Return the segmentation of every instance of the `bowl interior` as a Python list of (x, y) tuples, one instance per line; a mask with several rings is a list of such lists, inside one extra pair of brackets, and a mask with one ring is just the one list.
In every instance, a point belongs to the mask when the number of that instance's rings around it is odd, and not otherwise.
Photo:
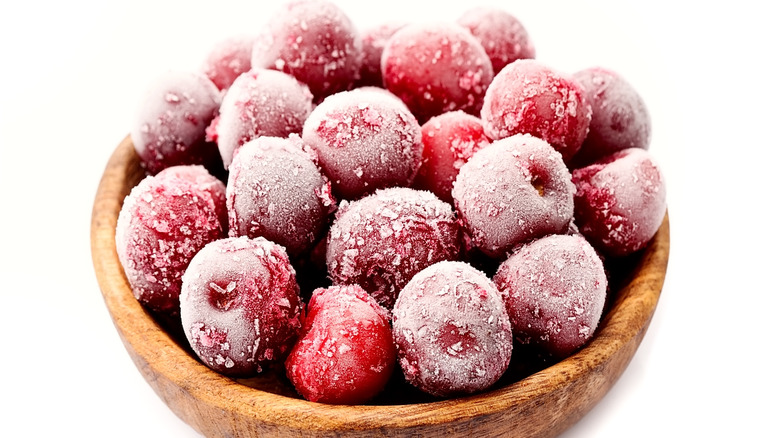
[(149, 384), (177, 415), (206, 436), (258, 436), (269, 432), (282, 436), (299, 436), (311, 433), (323, 436), (361, 435), (370, 432), (385, 435), (431, 434), (468, 435), (487, 433), (494, 435), (555, 436), (573, 424), (601, 399), (627, 366), (648, 327), (662, 289), (669, 252), (669, 222), (667, 217), (648, 248), (628, 258), (610, 262), (610, 292), (606, 310), (595, 336), (586, 346), (569, 358), (557, 362), (540, 353), (516, 345), (510, 368), (494, 388), (485, 393), (442, 401), (424, 394), (405, 382), (398, 367), (385, 392), (366, 406), (331, 406), (305, 401), (298, 396), (279, 368), (252, 379), (231, 379), (213, 372), (200, 363), (190, 349), (178, 322), (152, 316), (134, 298), (118, 260), (114, 241), (116, 222), (124, 198), (144, 175), (129, 136), (117, 148), (108, 163), (98, 189), (93, 208), (91, 238), (94, 267), (103, 296), (120, 337), (134, 362)]

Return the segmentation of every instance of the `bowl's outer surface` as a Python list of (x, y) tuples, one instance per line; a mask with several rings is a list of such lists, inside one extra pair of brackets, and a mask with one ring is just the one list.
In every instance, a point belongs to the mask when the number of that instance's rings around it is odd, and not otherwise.
[(662, 289), (669, 252), (669, 222), (667, 216), (656, 236), (639, 259), (635, 275), (615, 296), (615, 300), (592, 341), (571, 357), (510, 385), (481, 394), (457, 399), (415, 404), (371, 406), (328, 406), (251, 388), (209, 370), (178, 345), (134, 299), (116, 254), (115, 243), (116, 222), (124, 198), (144, 174), (128, 136), (117, 148), (108, 162), (97, 192), (92, 214), (91, 239), (94, 268), (104, 299), (121, 339), (135, 364), (150, 385), (173, 412), (198, 431), (209, 437), (300, 436), (516, 436), (541, 437), (558, 435), (584, 416), (608, 391), (630, 362), (649, 325)]

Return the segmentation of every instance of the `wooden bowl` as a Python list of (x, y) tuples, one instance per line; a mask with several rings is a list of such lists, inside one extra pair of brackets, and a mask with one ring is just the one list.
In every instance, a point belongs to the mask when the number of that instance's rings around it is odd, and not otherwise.
[(104, 299), (121, 339), (135, 364), (149, 384), (174, 413), (198, 431), (209, 437), (300, 436), (515, 436), (544, 437), (558, 435), (584, 416), (605, 394), (619, 377), (633, 356), (649, 325), (662, 289), (669, 254), (669, 228), (668, 215), (648, 248), (627, 262), (627, 276), (611, 297), (608, 309), (593, 340), (572, 356), (532, 373), (511, 368), (497, 388), (481, 394), (448, 400), (401, 396), (378, 404), (359, 406), (331, 406), (306, 401), (297, 397), (280, 375), (271, 373), (258, 379), (240, 382), (209, 370), (196, 359), (174, 328), (163, 329), (167, 322), (157, 320), (134, 299), (117, 257), (115, 246), (115, 226), (124, 198), (143, 175), (129, 136), (117, 148), (108, 162), (97, 192), (92, 214), (91, 241), (94, 267)]

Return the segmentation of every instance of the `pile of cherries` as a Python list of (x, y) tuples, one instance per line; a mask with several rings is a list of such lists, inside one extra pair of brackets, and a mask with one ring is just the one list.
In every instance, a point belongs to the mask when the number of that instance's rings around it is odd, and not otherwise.
[(608, 283), (604, 260), (621, 258), (644, 248), (659, 228), (665, 212), (665, 185), (658, 166), (648, 152), (651, 122), (642, 99), (627, 81), (612, 71), (592, 67), (569, 76), (535, 60), (535, 49), (521, 22), (503, 10), (483, 8), (468, 11), (455, 23), (390, 23), (360, 32), (337, 6), (324, 0), (292, 1), (274, 15), (258, 36), (228, 39), (213, 48), (200, 72), (168, 73), (148, 87), (130, 134), (147, 176), (130, 192), (120, 212), (116, 235), (117, 252), (136, 298), (153, 312), (178, 319), (193, 350), (205, 365), (228, 376), (248, 377), (283, 363), (291, 384), (307, 400), (329, 403), (362, 404), (381, 393), (398, 363), (408, 383), (438, 398), (479, 392), (493, 386), (508, 368), (514, 347), (529, 344), (558, 359), (577, 351), (593, 336), (605, 307)]

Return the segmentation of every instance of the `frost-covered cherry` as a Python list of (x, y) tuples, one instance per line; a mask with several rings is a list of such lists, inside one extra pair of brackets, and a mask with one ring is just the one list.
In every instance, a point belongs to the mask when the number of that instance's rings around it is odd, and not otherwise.
[(404, 188), (392, 188), (378, 191), (374, 194), (349, 203), (343, 202), (336, 214), (336, 218), (329, 231), (326, 253), (326, 261), (329, 274), (335, 284), (358, 284), (369, 292), (381, 305), (391, 309), (401, 288), (418, 272), (426, 267), (443, 260), (455, 260), (459, 257), (461, 234), (451, 206), (427, 192)]
[(393, 309), (393, 334), (398, 350), (399, 363), (407, 380), (416, 387), (430, 394), (441, 397), (478, 392), (486, 389), (495, 383), (508, 368), (512, 351), (512, 328), (502, 297), (494, 284), (485, 274), (463, 262), (440, 262), (421, 271), (403, 288)]
[[(224, 185), (215, 178), (202, 175), (201, 183), (193, 182), (191, 178), (179, 176), (180, 172), (175, 169), (169, 172), (146, 177), (127, 196), (120, 211), (116, 231), (116, 244), (117, 254), (134, 295), (139, 301), (151, 310), (171, 315), (178, 314), (182, 275), (195, 254), (208, 243), (226, 235), (224, 207), (220, 193), (224, 193)], [(189, 168), (181, 173), (190, 173)]]
[(261, 237), (253, 239), (244, 236), (217, 240), (207, 245), (194, 257), (184, 273), (181, 297), (181, 312), (182, 326), (189, 344), (204, 364), (218, 372), (233, 376), (250, 376), (258, 373), (268, 364), (284, 360), (297, 338), (301, 325), (301, 302), (295, 274), (284, 248)]
[(381, 59), (383, 81), (386, 88), (401, 98), (417, 118), (423, 123), (431, 117), (450, 111), (461, 110), (471, 114), (478, 114), (481, 107), (486, 90), (493, 79), (493, 69), (489, 58), (475, 37), (464, 28), (453, 23), (430, 23), (428, 24), (411, 24), (400, 29), (387, 42)]
[(381, 57), (388, 40), (397, 31), (407, 23), (396, 21), (392, 21), (368, 28), (361, 32), (361, 45), (362, 53), (360, 75), (360, 80), (359, 82), (361, 86), (370, 86), (383, 87), (383, 82), (381, 68)]
[(211, 195), (219, 218), (223, 226), (223, 230), (228, 230), (226, 199), (226, 185), (221, 181), (207, 171), (203, 166), (197, 165), (181, 165), (165, 168), (157, 176), (163, 178), (173, 177), (187, 180), (196, 185), (198, 189), (202, 190)]
[(230, 236), (246, 235), (251, 238), (262, 236), (285, 247), (288, 254), (294, 258), (308, 250), (324, 235), (328, 214), (336, 208), (336, 202), (331, 195), (330, 184), (322, 174), (310, 155), (304, 152), (300, 137), (292, 136), (288, 138), (270, 137), (259, 137), (244, 144), (235, 156), (230, 168), (227, 190), (227, 202)]
[(585, 98), (584, 91), (577, 81), (534, 60), (518, 60), (506, 66), (488, 87), (481, 113), (487, 135), (494, 139), (499, 139), (520, 133), (533, 135), (546, 141), (562, 154), (564, 161), (568, 162), (580, 148), (587, 134), (591, 116), (591, 109)]
[(150, 174), (155, 174), (164, 168), (176, 165), (200, 164), (210, 168), (215, 168), (219, 161), (216, 145), (207, 140), (206, 129), (218, 113), (220, 105), (220, 94), (218, 89), (205, 75), (187, 72), (166, 72), (150, 84), (142, 95), (131, 123), (130, 136), (143, 168)]
[(525, 344), (535, 344), (557, 357), (566, 357), (585, 344), (593, 335), (598, 324), (605, 304), (607, 280), (602, 261), (589, 243), (580, 235), (550, 235), (523, 246), (502, 263), (493, 279), (503, 296), (516, 340)]
[(474, 35), (484, 48), (491, 61), (495, 75), (499, 73), (506, 65), (518, 59), (531, 59), (535, 57), (535, 48), (526, 29), (518, 19), (507, 11), (497, 8), (480, 6), (466, 11), (456, 22), (466, 28)]
[(545, 141), (529, 135), (516, 135), (495, 142), (477, 152), (461, 169), (454, 184), (452, 193), (458, 214), (472, 240), (472, 244), (488, 256), (499, 258), (513, 249), (516, 245), (545, 235), (566, 232), (572, 219), (574, 204), (573, 197), (575, 188), (571, 181), (571, 176), (559, 153)]
[(332, 404), (361, 404), (371, 399), (382, 391), (393, 372), (396, 356), (388, 311), (377, 304), (366, 291), (356, 285), (348, 285), (316, 289), (308, 304), (301, 334), (286, 361), (287, 376), (301, 395), (309, 401)]
[(220, 108), (220, 114), (211, 133), (216, 138), (224, 166), (227, 170), (237, 149), (249, 140), (262, 136), (286, 137), (290, 134), (300, 134), (304, 123), (313, 109), (312, 96), (307, 87), (288, 75), (274, 70), (251, 70), (240, 75), (226, 93)]
[(460, 169), (471, 157), (476, 152), (489, 144), (491, 140), (486, 136), (480, 119), (460, 111), (454, 111), (433, 117), (421, 127), (423, 147), (423, 161), (413, 185), (417, 188), (430, 191), (444, 201), (452, 203), (452, 186)]
[(252, 56), (252, 68), (257, 69), (274, 69), (288, 73), (307, 85), (318, 101), (331, 94), (348, 89), (358, 80), (361, 63), (360, 39), (357, 31), (350, 20), (340, 8), (331, 2), (322, 0), (294, 0), (287, 3), (271, 17), (255, 44)]
[(580, 150), (574, 159), (581, 167), (620, 150), (630, 148), (649, 149), (651, 130), (650, 116), (643, 100), (636, 90), (621, 76), (614, 72), (603, 68), (589, 68), (574, 74), (574, 78), (581, 84), (585, 92), (585, 96), (592, 109), (592, 119), (589, 126), (589, 131)]
[(422, 160), (422, 146), (420, 125), (402, 102), (385, 91), (369, 88), (363, 88), (336, 94), (328, 97), (314, 110), (304, 125), (302, 137), (304, 143), (316, 152), (320, 166), (333, 185), (333, 191), (338, 198), (355, 199), (381, 188), (396, 186), (409, 186), (418, 170)]
[(574, 216), (580, 231), (596, 249), (610, 256), (623, 256), (641, 249), (647, 245), (662, 223), (666, 209), (666, 190), (664, 178), (658, 165), (649, 153), (643, 149), (632, 148), (622, 150), (604, 158), (589, 166), (573, 171), (572, 179), (576, 187)]
[(219, 90), (227, 90), (239, 75), (248, 71), (251, 69), (251, 59), (252, 49), (257, 37), (248, 35), (240, 35), (218, 41), (211, 49), (208, 53), (201, 67), (201, 71), (216, 85)]

